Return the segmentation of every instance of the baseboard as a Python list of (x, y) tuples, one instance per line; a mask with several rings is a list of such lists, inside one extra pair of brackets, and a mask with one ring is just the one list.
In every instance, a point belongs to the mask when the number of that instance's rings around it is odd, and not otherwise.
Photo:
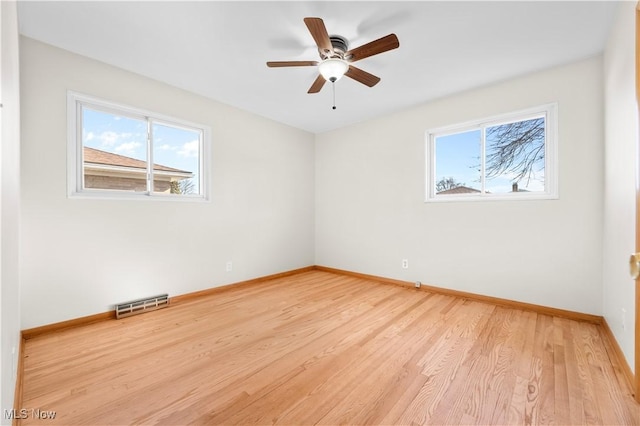
[(67, 329), (104, 321), (112, 319), (115, 319), (115, 311), (104, 312), (96, 314), (64, 321), (50, 324), (29, 329), (22, 330), (22, 338), (28, 340), (37, 336), (50, 333), (57, 332)]
[[(240, 287), (256, 285), (274, 279), (281, 278), (309, 271), (316, 270), (357, 277), (382, 283), (397, 285), (414, 288), (414, 283), (405, 281), (356, 272), (323, 266), (315, 265), (265, 276), (181, 295), (170, 297), (170, 304), (178, 304), (202, 297), (208, 296)], [(598, 324), (602, 324), (604, 319), (600, 316), (549, 307), (534, 304), (455, 290), (422, 284), (419, 290), (469, 299), (522, 310), (532, 311), (542, 314)], [(24, 330), (22, 332), (23, 339), (29, 339), (39, 335), (108, 320), (115, 319), (115, 310), (92, 315)]]
[(541, 314), (597, 324), (601, 324), (603, 320), (601, 316), (566, 310), (500, 298), (438, 287), (422, 284), (420, 288), (416, 289), (413, 282), (410, 282), (355, 272), (316, 265), (315, 269), (317, 270), (352, 276), (383, 283), (408, 287), (421, 291), (426, 291), (451, 296), (463, 298), (521, 310), (532, 311)]
[[(170, 304), (180, 304), (191, 300), (245, 286), (249, 286), (259, 284), (271, 280), (314, 270), (315, 266), (310, 266), (265, 276), (199, 291), (176, 296), (170, 298)], [(29, 329), (22, 330), (21, 334), (23, 339), (27, 340), (40, 335), (56, 332), (71, 328), (88, 325), (93, 323), (116, 319), (115, 310), (50, 324)]]
[(605, 318), (602, 319), (602, 339), (605, 343), (605, 347), (609, 355), (612, 364), (617, 375), (621, 374), (626, 382), (630, 393), (634, 394), (638, 391), (635, 388), (635, 377), (625, 357), (623, 352)]
[(170, 304), (178, 304), (182, 303), (203, 297), (231, 290), (263, 283), (275, 279), (286, 277), (314, 270), (315, 266), (310, 266), (301, 268), (265, 276), (257, 278), (212, 288), (199, 291), (176, 296), (170, 298)]

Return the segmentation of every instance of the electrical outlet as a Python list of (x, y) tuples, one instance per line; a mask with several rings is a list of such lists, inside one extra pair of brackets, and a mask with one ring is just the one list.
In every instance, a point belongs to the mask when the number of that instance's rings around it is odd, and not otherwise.
[(626, 310), (623, 308), (621, 308), (621, 322), (622, 330), (625, 330), (626, 328)]
[(407, 269), (409, 268), (409, 264), (408, 259), (402, 259), (402, 267), (403, 269)]
[(416, 281), (415, 283), (415, 287), (418, 288), (422, 287), (421, 286), (421, 282), (420, 281)]
[(232, 261), (227, 261), (226, 264), (226, 272), (231, 272), (233, 268), (233, 266)]

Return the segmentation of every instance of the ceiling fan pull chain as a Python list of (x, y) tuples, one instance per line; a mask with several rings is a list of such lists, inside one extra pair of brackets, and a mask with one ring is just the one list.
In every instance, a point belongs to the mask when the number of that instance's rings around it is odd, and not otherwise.
[(332, 82), (333, 96), (333, 105), (332, 109), (335, 110), (336, 110), (335, 99), (335, 82)]

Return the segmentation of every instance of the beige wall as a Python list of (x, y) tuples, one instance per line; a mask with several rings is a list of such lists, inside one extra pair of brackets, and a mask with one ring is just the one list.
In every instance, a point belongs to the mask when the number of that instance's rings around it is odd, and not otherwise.
[(638, 121), (638, 113), (635, 96), (635, 2), (624, 2), (619, 7), (618, 14), (614, 23), (604, 56), (605, 82), (605, 121), (606, 125), (605, 164), (605, 175), (603, 259), (603, 276), (604, 316), (622, 349), (630, 367), (634, 369), (634, 355), (635, 285), (628, 272), (628, 259), (635, 246), (635, 172), (637, 155)]
[[(141, 76), (25, 38), (21, 38), (22, 142), (22, 215), (23, 231), (21, 253), (22, 290), (22, 329), (108, 311), (116, 303), (164, 292), (177, 295), (306, 266), (313, 264), (314, 136), (310, 134), (189, 93)], [(212, 129), (211, 203), (187, 202), (68, 199), (66, 187), (67, 130), (66, 103), (67, 89), (208, 126)], [(225, 262), (233, 260), (233, 272), (225, 272)]]
[[(436, 286), (594, 314), (602, 314), (602, 258), (603, 104), (602, 57), (596, 57), (573, 64), (540, 72), (460, 94), (346, 128), (318, 135), (316, 139), (316, 264), (410, 281), (418, 280)], [(558, 103), (559, 200), (425, 203), (425, 133), (428, 129), (451, 125), (545, 104)], [(409, 269), (401, 269), (401, 259), (409, 259)], [(425, 80), (425, 85), (438, 83)]]

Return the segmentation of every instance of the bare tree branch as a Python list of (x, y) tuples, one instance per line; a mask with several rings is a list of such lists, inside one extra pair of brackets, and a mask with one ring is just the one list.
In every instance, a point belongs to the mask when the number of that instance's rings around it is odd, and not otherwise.
[(436, 183), (436, 191), (439, 192), (466, 185), (464, 183), (460, 183), (455, 181), (456, 180), (452, 177), (443, 177), (441, 180)]
[(514, 174), (513, 181), (517, 182), (523, 180), (530, 181), (536, 171), (544, 170), (545, 144), (545, 121), (543, 117), (527, 120), (490, 127), (486, 129), (486, 177), (490, 178), (509, 173)]
[(170, 181), (170, 193), (175, 194), (190, 194), (194, 193), (195, 189), (195, 185), (191, 178), (178, 181)]

